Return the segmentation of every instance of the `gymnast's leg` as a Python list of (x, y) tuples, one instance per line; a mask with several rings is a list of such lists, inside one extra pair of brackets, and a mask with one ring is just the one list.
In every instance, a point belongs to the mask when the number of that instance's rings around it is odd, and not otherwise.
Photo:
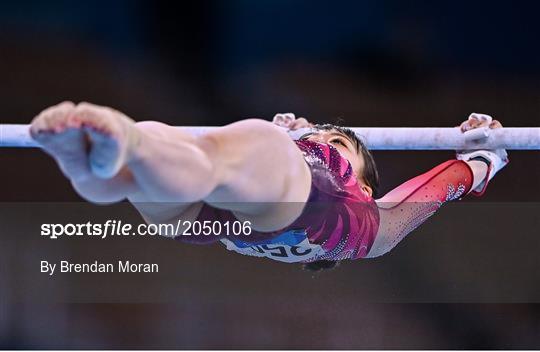
[[(173, 127), (155, 122), (144, 122), (136, 124), (126, 116), (112, 109), (85, 103), (75, 106), (71, 103), (64, 103), (44, 111), (32, 123), (31, 133), (47, 152), (53, 156), (81, 196), (93, 202), (112, 202), (127, 198), (133, 202), (151, 202), (172, 203), (168, 210), (168, 216), (178, 212), (179, 216), (185, 208), (203, 201), (234, 211), (238, 217), (252, 221), (255, 229), (271, 231), (286, 226), (300, 214), (310, 190), (310, 173), (298, 148), (283, 131), (268, 122), (254, 119), (241, 121), (224, 127), (201, 137), (193, 137)], [(297, 209), (293, 211), (277, 206), (277, 202), (297, 202)], [(147, 220), (162, 220), (161, 212), (146, 215)], [(260, 203), (256, 208), (251, 202)]]

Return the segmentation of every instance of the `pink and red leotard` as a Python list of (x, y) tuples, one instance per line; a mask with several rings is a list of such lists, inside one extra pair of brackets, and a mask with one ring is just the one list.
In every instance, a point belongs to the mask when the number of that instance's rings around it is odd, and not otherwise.
[[(444, 203), (458, 198), (469, 192), (472, 184), (472, 171), (466, 163), (460, 160), (448, 160), (429, 171), (406, 182), (389, 193), (377, 202), (359, 187), (357, 177), (348, 160), (341, 156), (337, 149), (330, 145), (306, 140), (297, 140), (296, 144), (302, 152), (312, 174), (312, 183), (310, 195), (301, 216), (292, 224), (281, 230), (272, 232), (260, 232), (254, 231), (248, 236), (198, 236), (194, 238), (182, 238), (185, 242), (198, 243), (211, 243), (219, 240), (230, 250), (246, 255), (268, 258), (284, 262), (307, 262), (319, 260), (338, 260), (363, 258), (367, 256), (379, 232), (384, 230), (384, 235), (395, 239), (396, 243), (430, 216)], [(237, 220), (230, 211), (215, 208), (205, 204), (199, 214), (197, 221), (233, 221)], [(390, 203), (383, 202), (390, 197), (394, 201)]]

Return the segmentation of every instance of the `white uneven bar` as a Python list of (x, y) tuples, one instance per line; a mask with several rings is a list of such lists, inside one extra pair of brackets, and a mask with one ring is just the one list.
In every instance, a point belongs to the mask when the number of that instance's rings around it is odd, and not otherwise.
[[(389, 128), (368, 127), (364, 128), (352, 128), (364, 141), (369, 149), (374, 150), (438, 150), (493, 149), (504, 148), (510, 150), (540, 150), (540, 127), (505, 127), (501, 129), (491, 130), (486, 128), (470, 131), (464, 134), (460, 132), (459, 128), (437, 128), (427, 127), (419, 128), (397, 127)], [(0, 124), (0, 147), (40, 147), (29, 135), (29, 125)], [(195, 135), (200, 135), (217, 127), (178, 127)], [(291, 134), (297, 136), (309, 131), (309, 129), (301, 129)]]

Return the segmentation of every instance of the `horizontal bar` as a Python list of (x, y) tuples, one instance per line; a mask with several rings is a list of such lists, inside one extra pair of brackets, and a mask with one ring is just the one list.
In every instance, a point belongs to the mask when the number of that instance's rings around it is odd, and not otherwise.
[[(540, 127), (505, 127), (500, 129), (488, 130), (487, 128), (474, 130), (463, 133), (457, 128), (442, 128), (424, 127), (420, 128), (398, 127), (387, 128), (371, 127), (364, 128), (352, 128), (355, 132), (366, 144), (369, 149), (374, 150), (442, 150), (493, 149), (504, 148), (510, 150), (540, 150)], [(29, 135), (29, 125), (0, 124), (0, 147), (40, 147)], [(203, 134), (218, 127), (178, 127), (195, 135)], [(297, 138), (310, 129), (301, 129), (291, 133), (292, 138)]]

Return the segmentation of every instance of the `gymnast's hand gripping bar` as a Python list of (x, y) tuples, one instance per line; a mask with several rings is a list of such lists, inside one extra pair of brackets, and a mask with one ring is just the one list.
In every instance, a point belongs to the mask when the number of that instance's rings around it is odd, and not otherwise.
[[(351, 128), (366, 144), (369, 149), (374, 150), (462, 150), (485, 149), (497, 149), (502, 148), (510, 150), (540, 150), (540, 127), (506, 127), (498, 129), (490, 129), (485, 127), (472, 130), (462, 133), (458, 127), (452, 128), (441, 128), (425, 127), (419, 128), (397, 127), (387, 128), (368, 127), (364, 128)], [(0, 147), (16, 147), (21, 148), (40, 147), (29, 135), (29, 125), (0, 124)], [(177, 127), (195, 135), (201, 135), (217, 127)], [(290, 132), (294, 139), (309, 131), (308, 127)]]

